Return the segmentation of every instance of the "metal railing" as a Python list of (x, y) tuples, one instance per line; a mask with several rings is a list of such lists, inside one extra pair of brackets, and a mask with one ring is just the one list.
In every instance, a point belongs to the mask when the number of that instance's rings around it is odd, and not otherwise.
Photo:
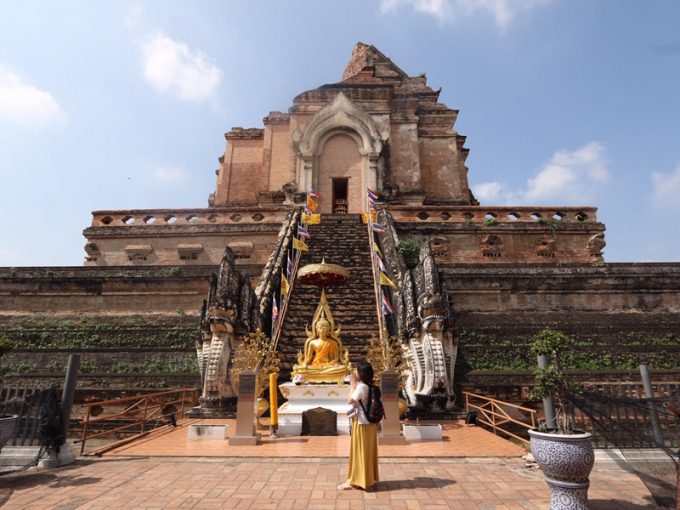
[(0, 415), (17, 415), (17, 423), (11, 437), (7, 442), (7, 446), (34, 446), (40, 443), (40, 419), (43, 406), (47, 403), (50, 388), (19, 386), (0, 387)]
[(680, 388), (677, 382), (653, 384), (654, 398), (646, 398), (642, 383), (586, 383), (581, 391), (569, 397), (573, 404), (570, 410), (570, 418), (575, 427), (592, 433), (595, 446), (599, 448), (666, 448), (677, 451), (680, 434), (680, 424), (664, 406), (672, 394)]
[(530, 441), (525, 437), (520, 436), (507, 429), (509, 423), (527, 430), (537, 428), (537, 411), (529, 408), (505, 402), (488, 397), (468, 392), (463, 392), (465, 397), (466, 411), (469, 412), (473, 410), (478, 411), (477, 421), (492, 428), (494, 434), (502, 433), (526, 443)]
[[(197, 404), (200, 393), (199, 388), (183, 388), (167, 391), (147, 394), (131, 397), (95, 402), (84, 404), (85, 410), (85, 417), (82, 423), (82, 436), (77, 442), (81, 443), (80, 455), (99, 455), (149, 434), (153, 430), (162, 426), (175, 425), (177, 420), (184, 418), (185, 410)], [(135, 433), (130, 436), (92, 451), (85, 453), (86, 440), (94, 439), (122, 433)], [(92, 433), (91, 429), (96, 426), (98, 430)], [(106, 423), (114, 426), (111, 428), (106, 428)]]

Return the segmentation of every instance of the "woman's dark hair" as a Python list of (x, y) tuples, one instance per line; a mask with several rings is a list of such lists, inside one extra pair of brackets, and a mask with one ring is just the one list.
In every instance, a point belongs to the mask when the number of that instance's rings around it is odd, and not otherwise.
[(373, 368), (371, 364), (365, 361), (361, 361), (356, 364), (356, 368), (359, 379), (364, 383), (369, 385), (373, 383), (374, 376), (374, 372)]

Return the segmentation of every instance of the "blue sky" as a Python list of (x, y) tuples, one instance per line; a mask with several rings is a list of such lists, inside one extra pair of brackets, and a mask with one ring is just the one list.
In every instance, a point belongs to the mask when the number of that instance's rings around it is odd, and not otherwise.
[(218, 155), (224, 152), (224, 133), (234, 126), (259, 127), (270, 110), (286, 111), (296, 93), (339, 80), (356, 41), (375, 45), (410, 75), (426, 72), (431, 87), (443, 89), (439, 100), (460, 111), (455, 129), (467, 137), (469, 181), (482, 204), (596, 205), (599, 219), (607, 225), (606, 261), (678, 261), (680, 250), (680, 1), (578, 0), (392, 0), (324, 2), (27, 1), (4, 1), (0, 25), (0, 265), (81, 265), (84, 257), (82, 230), (90, 224), (92, 209), (206, 207), (208, 194), (214, 189)]

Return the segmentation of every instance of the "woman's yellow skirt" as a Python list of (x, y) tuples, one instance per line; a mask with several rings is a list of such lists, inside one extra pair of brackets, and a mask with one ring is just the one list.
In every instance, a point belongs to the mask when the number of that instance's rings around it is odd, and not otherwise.
[(358, 420), (352, 420), (351, 440), (348, 475), (347, 482), (352, 485), (361, 487), (365, 489), (374, 485), (379, 480), (378, 465), (377, 430), (377, 424), (370, 424), (362, 425), (358, 424)]

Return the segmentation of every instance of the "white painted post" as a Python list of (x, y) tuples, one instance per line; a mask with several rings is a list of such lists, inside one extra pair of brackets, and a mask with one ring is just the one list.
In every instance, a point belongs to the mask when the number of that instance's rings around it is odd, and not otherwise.
[(235, 434), (229, 438), (229, 445), (256, 445), (258, 442), (258, 437), (256, 431), (256, 402), (257, 372), (253, 370), (240, 372), (238, 388), (239, 392), (237, 404), (237, 420)]
[(399, 416), (399, 389), (398, 380), (399, 374), (392, 370), (386, 370), (381, 373), (381, 387), (382, 399), (385, 412), (385, 419), (382, 423), (382, 432), (379, 439), (380, 444), (406, 444), (406, 440), (401, 432), (401, 426)]

